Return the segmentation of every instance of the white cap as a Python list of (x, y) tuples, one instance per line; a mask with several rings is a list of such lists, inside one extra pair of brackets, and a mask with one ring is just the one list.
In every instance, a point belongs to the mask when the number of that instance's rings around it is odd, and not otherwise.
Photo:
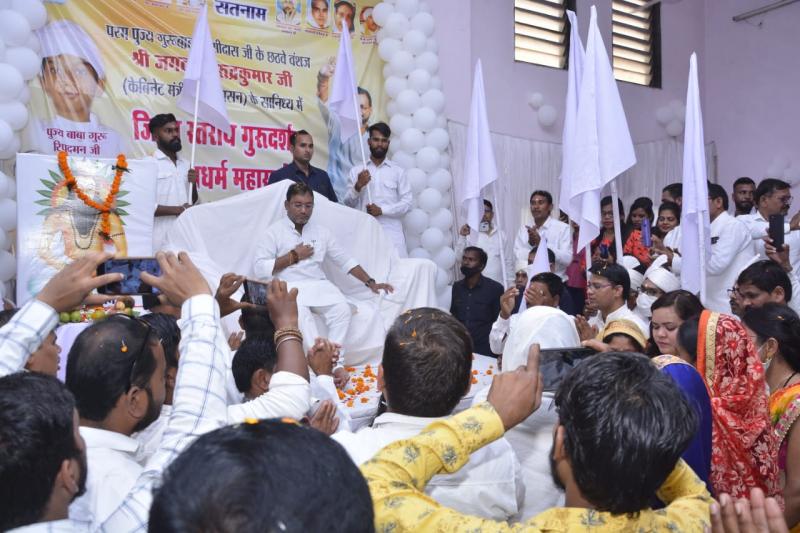
[(66, 20), (58, 20), (50, 23), (36, 32), (41, 44), (41, 57), (46, 58), (66, 54), (81, 58), (92, 66), (101, 80), (105, 77), (104, 67), (98, 47), (89, 35), (81, 26), (74, 22)]
[(662, 267), (658, 267), (648, 271), (646, 277), (650, 281), (660, 289), (666, 293), (680, 289), (681, 285), (679, 279), (672, 273)]
[(644, 279), (644, 275), (637, 271), (632, 269), (627, 269), (628, 274), (630, 279), (630, 286), (631, 290), (638, 292), (642, 284)]

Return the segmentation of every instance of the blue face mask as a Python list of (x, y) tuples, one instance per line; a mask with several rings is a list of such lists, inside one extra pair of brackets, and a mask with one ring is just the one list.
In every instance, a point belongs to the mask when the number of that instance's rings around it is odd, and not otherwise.
[(490, 223), (486, 221), (482, 221), (479, 225), (479, 231), (481, 232), (488, 233), (490, 230)]

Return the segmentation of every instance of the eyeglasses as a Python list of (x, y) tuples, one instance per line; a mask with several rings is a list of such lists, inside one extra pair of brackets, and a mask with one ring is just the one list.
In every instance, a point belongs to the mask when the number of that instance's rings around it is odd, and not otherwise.
[(588, 290), (597, 291), (614, 286), (611, 284), (603, 284), (590, 283), (587, 287)]

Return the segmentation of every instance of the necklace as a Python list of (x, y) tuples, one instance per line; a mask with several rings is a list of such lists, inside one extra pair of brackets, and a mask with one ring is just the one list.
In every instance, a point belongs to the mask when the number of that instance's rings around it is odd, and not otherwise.
[[(98, 218), (95, 214), (95, 218), (91, 228), (86, 237), (81, 234), (78, 229), (73, 215), (70, 212), (68, 215), (73, 232), (73, 240), (77, 248), (84, 250), (91, 249), (94, 239), (94, 231), (97, 226)], [(82, 246), (79, 242), (79, 238), (83, 243), (88, 237), (89, 241), (86, 246)]]
[(58, 151), (58, 164), (69, 190), (75, 192), (76, 196), (86, 205), (95, 209), (101, 213), (101, 228), (99, 233), (103, 240), (107, 242), (111, 241), (110, 226), (110, 214), (115, 202), (121, 184), (122, 174), (128, 170), (126, 159), (123, 153), (117, 156), (117, 164), (113, 167), (115, 174), (111, 188), (102, 204), (95, 201), (84, 192), (79, 186), (69, 166), (68, 162), (67, 153), (63, 151)]
[(793, 378), (799, 373), (797, 372), (793, 372), (786, 380), (782, 386), (781, 388), (786, 388), (788, 384), (791, 380)]

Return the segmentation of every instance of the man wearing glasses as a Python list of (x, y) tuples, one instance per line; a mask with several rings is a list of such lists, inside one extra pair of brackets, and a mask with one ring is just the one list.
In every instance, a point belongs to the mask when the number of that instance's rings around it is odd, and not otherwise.
[[(595, 335), (613, 320), (625, 319), (633, 322), (638, 326), (645, 337), (649, 337), (649, 327), (638, 315), (629, 309), (627, 302), (630, 290), (630, 280), (627, 270), (622, 266), (617, 264), (603, 265), (596, 262), (589, 271), (591, 276), (587, 286), (587, 302), (598, 309), (598, 313), (589, 319), (588, 323)], [(589, 340), (588, 329), (582, 326), (587, 322), (581, 318), (576, 318), (582, 340)]]
[(368, 143), (370, 151), (370, 156), (365, 169), (362, 164), (358, 164), (351, 169), (347, 193), (343, 200), (344, 204), (372, 215), (381, 223), (387, 236), (393, 241), (400, 257), (407, 257), (407, 251), (401, 218), (412, 208), (412, 192), (403, 168), (387, 158), (391, 132), (387, 124), (380, 122), (369, 127)]

